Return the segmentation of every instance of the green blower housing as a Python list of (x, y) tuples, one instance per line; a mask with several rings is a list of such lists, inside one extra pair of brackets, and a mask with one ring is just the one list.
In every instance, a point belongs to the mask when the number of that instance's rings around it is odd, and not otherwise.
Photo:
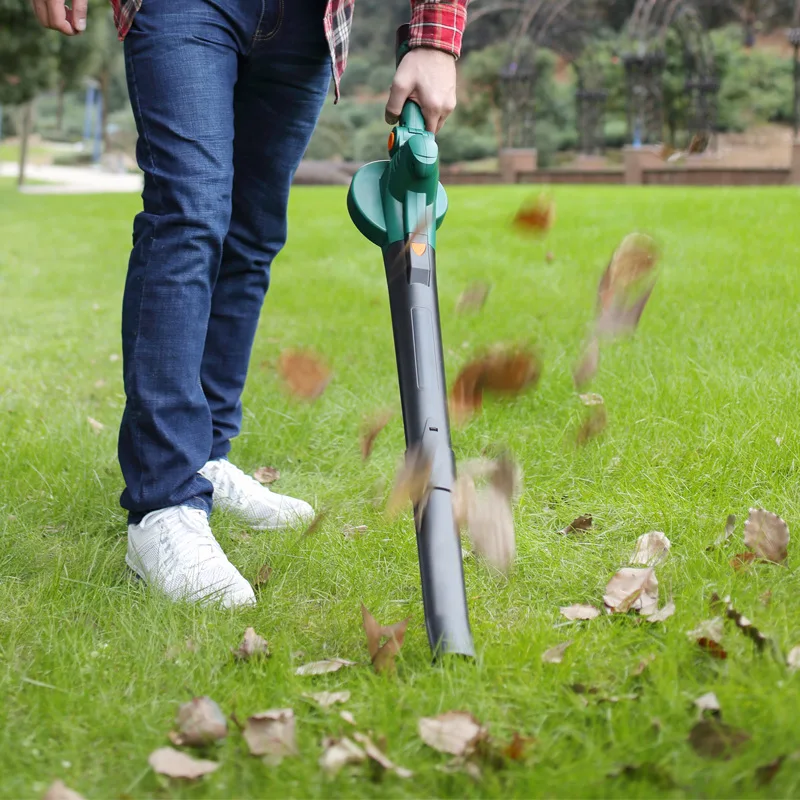
[[(447, 211), (447, 196), (439, 180), (439, 156), (434, 134), (426, 130), (422, 112), (417, 104), (408, 100), (388, 140), (389, 160), (365, 164), (353, 176), (347, 199), (348, 212), (359, 231), (382, 250), (388, 289), (407, 450), (419, 451), (432, 464), (427, 502), (414, 510), (425, 619), (429, 641), (435, 657), (447, 653), (469, 656), (475, 655), (468, 617), (460, 540), (454, 516), (452, 494), (455, 482), (455, 462), (451, 446), (436, 277), (436, 233)], [(398, 63), (407, 51), (408, 25), (398, 29)]]

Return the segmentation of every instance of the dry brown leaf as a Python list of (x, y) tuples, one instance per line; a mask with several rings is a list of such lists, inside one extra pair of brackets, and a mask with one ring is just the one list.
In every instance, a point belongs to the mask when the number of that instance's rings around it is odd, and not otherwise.
[(786, 757), (785, 755), (781, 755), (772, 761), (755, 769), (756, 784), (759, 786), (765, 786), (770, 784), (781, 767)]
[(600, 356), (600, 349), (599, 340), (596, 336), (592, 336), (585, 344), (579, 361), (573, 369), (573, 378), (574, 384), (577, 389), (581, 389), (589, 384), (596, 374), (599, 366)]
[(105, 429), (105, 425), (97, 420), (91, 417), (87, 417), (87, 421), (95, 433), (100, 433)]
[(295, 717), (292, 708), (274, 709), (252, 715), (248, 718), (242, 733), (252, 755), (261, 756), (267, 756), (271, 763), (278, 763), (285, 757), (298, 754), (295, 736)]
[(574, 519), (571, 523), (557, 533), (564, 535), (568, 535), (574, 533), (584, 532), (590, 530), (593, 525), (593, 518), (591, 514), (585, 514)]
[(253, 583), (253, 588), (257, 589), (267, 584), (271, 577), (273, 570), (269, 564), (264, 564), (260, 569)]
[(450, 413), (455, 425), (461, 425), (482, 408), (483, 396), (483, 379), (484, 365), (482, 360), (466, 364), (458, 374), (453, 384), (450, 395)]
[(657, 279), (658, 251), (653, 239), (643, 234), (634, 233), (625, 237), (613, 255), (611, 261), (601, 279), (598, 291), (598, 316), (595, 329), (599, 334), (612, 337), (631, 333), (635, 330)]
[(415, 510), (424, 508), (430, 489), (430, 478), (432, 467), (432, 461), (430, 455), (419, 446), (407, 449), (405, 457), (396, 475), (394, 485), (387, 503), (386, 510), (387, 515), (394, 516), (410, 501)]
[(409, 778), (413, 776), (413, 772), (405, 768), (396, 765), (375, 745), (369, 737), (359, 732), (355, 732), (352, 737), (363, 747), (367, 757), (385, 771), (393, 772), (401, 778)]
[(181, 705), (177, 713), (176, 722), (178, 730), (169, 732), (169, 737), (173, 744), (180, 746), (202, 747), (225, 738), (228, 732), (227, 719), (217, 703), (207, 696), (201, 696)]
[(727, 653), (721, 644), (721, 640), (724, 632), (724, 625), (722, 617), (716, 617), (714, 618), (700, 622), (694, 630), (687, 632), (687, 636), (696, 641), (699, 646), (709, 652), (709, 654), (719, 659), (727, 659)]
[(568, 640), (557, 645), (543, 652), (541, 658), (543, 663), (558, 664), (562, 662), (565, 651), (572, 643), (572, 641)]
[(655, 654), (651, 654), (640, 660), (636, 667), (632, 670), (631, 675), (634, 676), (638, 676), (642, 674), (649, 665), (651, 663), (655, 660), (656, 656)]
[(255, 632), (254, 628), (248, 627), (246, 630), (242, 641), (238, 648), (232, 651), (235, 657), (240, 660), (247, 660), (255, 656), (269, 657), (270, 655), (268, 642), (262, 637)]
[(479, 556), (489, 565), (503, 574), (507, 574), (513, 563), (516, 553), (515, 535), (513, 515), (510, 501), (505, 489), (492, 482), (467, 498), (466, 517), (466, 526), (473, 550)]
[(800, 645), (795, 645), (789, 652), (787, 656), (787, 665), (792, 672), (800, 670)]
[(651, 614), (647, 615), (646, 618), (649, 622), (660, 622), (664, 621), (670, 617), (675, 613), (676, 609), (675, 603), (671, 600), (670, 600), (660, 609)]
[(621, 568), (608, 582), (603, 599), (606, 606), (614, 613), (626, 613), (630, 610), (634, 610), (645, 616), (656, 613), (658, 602), (658, 583), (653, 569), (627, 568)]
[(316, 533), (319, 529), (329, 513), (329, 508), (322, 508), (315, 516), (303, 533), (304, 538), (310, 536)]
[(371, 455), (376, 438), (383, 430), (391, 420), (394, 414), (392, 410), (385, 410), (367, 419), (360, 440), (360, 447), (363, 460), (367, 460)]
[(313, 701), (325, 710), (330, 709), (333, 705), (346, 703), (350, 699), (351, 695), (350, 691), (346, 691), (331, 692), (325, 691), (307, 694), (303, 694), (303, 696)]
[(68, 787), (60, 780), (55, 780), (48, 788), (40, 800), (84, 800), (83, 796)]
[[(392, 625), (381, 626), (362, 603), (361, 609), (362, 613), (363, 627), (367, 638), (368, 650), (376, 672), (391, 672), (395, 670), (395, 659), (403, 644), (406, 631), (410, 617)], [(389, 640), (381, 644), (382, 637)]]
[(317, 675), (335, 672), (345, 667), (355, 666), (357, 662), (350, 661), (344, 659), (336, 658), (321, 661), (313, 662), (300, 666), (295, 670), (295, 674), (301, 676)]
[(671, 545), (670, 540), (661, 532), (657, 531), (653, 531), (639, 537), (634, 552), (631, 557), (630, 563), (644, 565), (653, 567), (665, 561), (668, 556)]
[(601, 434), (607, 427), (608, 417), (605, 405), (590, 407), (578, 428), (575, 437), (576, 445), (581, 446), (586, 444), (592, 439)]
[(542, 194), (533, 199), (526, 200), (516, 213), (512, 225), (519, 231), (531, 233), (538, 236), (545, 234), (550, 230), (555, 221), (555, 203), (548, 195)]
[(284, 350), (279, 357), (278, 369), (290, 392), (297, 397), (307, 400), (315, 400), (323, 393), (330, 381), (332, 376), (331, 370), (326, 366), (318, 355), (310, 351), (292, 350)]
[(717, 719), (710, 718), (698, 721), (691, 730), (689, 737), (689, 742), (697, 754), (704, 758), (729, 759), (735, 753), (751, 738), (745, 731), (733, 728)]
[(181, 752), (169, 747), (164, 747), (156, 750), (149, 755), (148, 762), (151, 768), (157, 773), (172, 778), (180, 778), (192, 780), (213, 772), (219, 767), (219, 763), (200, 759), (195, 759)]
[(318, 762), (321, 768), (330, 776), (335, 776), (345, 765), (360, 763), (366, 760), (366, 752), (347, 737), (336, 738), (326, 737), (323, 741), (323, 752)]
[(759, 509), (750, 509), (748, 518), (744, 526), (744, 541), (746, 546), (755, 552), (756, 556), (767, 561), (779, 564), (784, 564), (788, 556), (789, 528), (785, 521), (775, 514)]
[(258, 468), (254, 471), (253, 476), (257, 481), (263, 485), (269, 485), (277, 481), (280, 477), (280, 471), (273, 467), (267, 466), (263, 466)]
[(727, 518), (723, 533), (711, 544), (706, 547), (706, 550), (709, 551), (724, 544), (732, 535), (735, 529), (736, 517), (734, 514), (729, 514)]
[(563, 616), (570, 620), (591, 620), (597, 618), (602, 612), (594, 606), (585, 604), (575, 604), (570, 606), (561, 607), (560, 611)]
[(701, 714), (707, 711), (717, 715), (721, 714), (721, 707), (715, 692), (709, 692), (702, 695), (694, 700), (694, 705), (700, 710)]
[(369, 530), (367, 525), (356, 525), (346, 524), (342, 530), (343, 536), (347, 539), (353, 539), (357, 538), (365, 533)]
[(743, 553), (738, 554), (731, 558), (729, 563), (734, 570), (738, 572), (743, 571), (753, 564), (757, 560), (755, 552), (748, 551)]
[(715, 591), (711, 598), (711, 603), (712, 609), (716, 612), (724, 613), (729, 620), (733, 621), (737, 628), (743, 632), (756, 645), (759, 650), (763, 650), (766, 645), (775, 646), (772, 640), (767, 636), (758, 630), (750, 620), (740, 612), (736, 610), (732, 604), (729, 595), (721, 599)]
[(484, 281), (476, 281), (471, 284), (462, 292), (457, 301), (455, 309), (456, 313), (476, 312), (482, 309), (488, 297), (491, 288), (491, 284)]
[(515, 731), (510, 742), (502, 748), (502, 754), (507, 758), (514, 761), (524, 761), (528, 748), (537, 741), (534, 737), (524, 736)]
[(473, 753), (480, 742), (484, 741), (488, 736), (487, 730), (471, 713), (459, 711), (450, 711), (431, 718), (419, 718), (418, 723), (418, 732), (423, 741), (429, 746), (436, 750), (458, 756), (467, 756)]
[(356, 726), (356, 721), (352, 713), (346, 710), (339, 711), (339, 717), (352, 726)]

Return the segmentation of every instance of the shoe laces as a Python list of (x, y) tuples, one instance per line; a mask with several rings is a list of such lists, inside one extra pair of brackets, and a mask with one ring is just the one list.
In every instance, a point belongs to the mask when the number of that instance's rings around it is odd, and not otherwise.
[(219, 485), (219, 489), (236, 503), (242, 503), (252, 500), (253, 492), (269, 492), (270, 490), (227, 460), (221, 460), (217, 462), (215, 477)]
[(192, 534), (178, 537), (170, 537), (169, 541), (178, 559), (182, 560), (187, 559), (196, 560), (200, 563), (221, 557), (225, 558), (222, 549), (211, 531), (206, 513), (202, 510), (184, 506), (180, 506), (173, 511), (172, 522), (181, 524)]

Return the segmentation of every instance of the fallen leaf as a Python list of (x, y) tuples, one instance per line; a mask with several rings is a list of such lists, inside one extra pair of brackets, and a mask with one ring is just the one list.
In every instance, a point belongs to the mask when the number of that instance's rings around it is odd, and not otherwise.
[(343, 534), (346, 539), (354, 539), (364, 534), (369, 530), (367, 525), (352, 525), (348, 524), (343, 527)]
[(675, 603), (670, 599), (662, 608), (647, 616), (646, 619), (650, 622), (660, 622), (664, 621), (670, 617), (675, 613), (676, 609)]
[(430, 455), (419, 446), (408, 448), (403, 462), (396, 475), (394, 485), (387, 503), (386, 512), (389, 516), (394, 516), (410, 501), (414, 508), (424, 508), (430, 488), (430, 478), (432, 467), (432, 461)]
[[(361, 606), (363, 626), (367, 638), (368, 650), (376, 672), (393, 672), (395, 668), (395, 659), (403, 644), (404, 638), (410, 617), (392, 625), (386, 626), (379, 625), (363, 603)], [(382, 637), (389, 640), (381, 644)]]
[(396, 765), (375, 745), (369, 737), (359, 732), (354, 732), (353, 737), (363, 748), (368, 758), (383, 769), (383, 770), (393, 772), (401, 778), (409, 778), (413, 776), (413, 772), (405, 768)]
[(756, 553), (749, 551), (735, 555), (729, 562), (731, 566), (735, 571), (740, 572), (744, 570), (756, 561)]
[(727, 653), (720, 643), (724, 632), (724, 625), (722, 617), (716, 617), (714, 618), (700, 622), (694, 630), (687, 632), (688, 637), (695, 640), (700, 647), (708, 651), (710, 655), (720, 659), (727, 659)]
[(527, 232), (540, 236), (548, 232), (554, 223), (555, 219), (555, 204), (551, 197), (541, 193), (537, 198), (526, 200), (516, 213), (513, 222), (514, 227), (521, 231)]
[(656, 656), (655, 654), (651, 654), (640, 660), (636, 667), (632, 670), (631, 675), (634, 676), (638, 676), (642, 674), (649, 665), (655, 660)]
[(280, 479), (280, 471), (273, 467), (263, 466), (258, 468), (254, 471), (253, 476), (257, 481), (263, 485), (269, 485)]
[(592, 336), (585, 345), (579, 361), (573, 369), (573, 378), (574, 384), (577, 389), (583, 388), (589, 384), (596, 374), (599, 366), (600, 356), (600, 349), (598, 337)]
[(708, 711), (717, 714), (721, 712), (721, 708), (717, 696), (712, 692), (708, 692), (694, 700), (694, 705), (699, 709), (701, 713)]
[(735, 753), (750, 739), (750, 735), (742, 730), (736, 729), (714, 718), (709, 718), (698, 721), (691, 730), (689, 736), (689, 742), (697, 754), (702, 757), (728, 760)]
[(84, 800), (83, 796), (68, 787), (60, 780), (55, 780), (49, 787), (40, 800)]
[(657, 612), (658, 600), (658, 582), (653, 569), (627, 568), (622, 568), (611, 578), (606, 587), (603, 599), (606, 606), (614, 613), (626, 613), (631, 610), (637, 611), (644, 616), (650, 615)]
[(726, 520), (724, 531), (711, 545), (707, 546), (706, 550), (709, 551), (724, 544), (732, 535), (735, 529), (736, 517), (734, 514), (729, 514)]
[(89, 416), (87, 417), (87, 421), (95, 433), (99, 433), (105, 429), (105, 425), (97, 420)]
[(602, 433), (607, 425), (608, 418), (605, 406), (592, 406), (584, 417), (576, 432), (575, 439), (577, 445), (582, 446)]
[(341, 704), (345, 703), (350, 699), (351, 695), (350, 691), (344, 691), (332, 692), (324, 691), (316, 693), (304, 694), (303, 696), (312, 700), (322, 708), (326, 710), (337, 704)]
[(270, 655), (268, 642), (262, 637), (255, 632), (254, 628), (248, 627), (245, 631), (243, 639), (238, 648), (232, 651), (235, 657), (240, 660), (247, 660), (255, 656), (269, 657)]
[(268, 756), (270, 763), (277, 764), (285, 757), (298, 754), (295, 736), (295, 717), (292, 708), (270, 710), (252, 715), (248, 718), (242, 733), (252, 755), (261, 756)]
[(363, 460), (367, 460), (372, 452), (376, 438), (387, 425), (394, 415), (392, 410), (385, 410), (373, 416), (366, 421), (365, 428), (361, 435), (360, 444), (361, 452)]
[(770, 784), (781, 767), (786, 757), (785, 755), (781, 755), (772, 761), (755, 769), (756, 784), (759, 786), (765, 786)]
[(711, 601), (712, 609), (724, 613), (729, 620), (733, 621), (737, 628), (749, 638), (752, 640), (759, 650), (763, 650), (767, 644), (775, 646), (771, 639), (756, 628), (752, 621), (734, 608), (732, 604), (729, 595), (721, 599), (715, 591), (712, 596)]
[(170, 732), (169, 737), (173, 744), (180, 746), (202, 747), (225, 738), (228, 732), (227, 719), (217, 703), (207, 696), (201, 696), (181, 705), (178, 710), (176, 721), (178, 730)]
[(787, 665), (792, 672), (800, 670), (800, 645), (795, 645), (789, 652), (787, 656)]
[(264, 564), (260, 569), (253, 583), (253, 588), (257, 589), (267, 584), (271, 577), (273, 570), (269, 564)]
[(543, 652), (541, 657), (542, 663), (558, 664), (562, 662), (565, 651), (572, 643), (572, 641), (568, 640), (557, 645)]
[(94, 384), (94, 388), (99, 389), (105, 387), (106, 383), (107, 382), (103, 379), (98, 379)]
[(632, 333), (636, 328), (657, 279), (658, 252), (654, 240), (645, 234), (633, 233), (625, 237), (613, 255), (598, 287), (598, 316), (595, 330), (600, 334), (611, 337)]
[(512, 739), (502, 750), (503, 755), (509, 759), (515, 761), (520, 761), (524, 760), (528, 747), (536, 742), (536, 738), (521, 735), (515, 731), (512, 736)]
[(671, 545), (669, 540), (664, 533), (657, 531), (653, 531), (639, 537), (634, 552), (631, 557), (630, 563), (644, 565), (652, 567), (664, 562), (668, 556)]
[(594, 606), (585, 604), (575, 604), (570, 606), (561, 607), (560, 611), (563, 616), (570, 620), (589, 620), (597, 618), (602, 612)]
[(215, 771), (219, 767), (219, 763), (207, 760), (195, 759), (181, 752), (169, 747), (164, 747), (156, 750), (149, 755), (148, 762), (151, 768), (157, 773), (172, 778), (180, 778), (192, 780)]
[(579, 394), (579, 398), (582, 404), (586, 406), (593, 406), (604, 405), (604, 400), (602, 396), (596, 393), (582, 393), (584, 394)]
[(360, 763), (366, 760), (366, 752), (347, 737), (336, 738), (326, 737), (323, 741), (323, 752), (318, 762), (321, 768), (330, 776), (337, 775), (345, 765)]
[(356, 721), (352, 713), (346, 710), (339, 711), (340, 718), (352, 726), (356, 726)]
[(290, 392), (300, 398), (307, 400), (315, 400), (323, 393), (330, 381), (332, 376), (331, 370), (324, 364), (319, 356), (311, 351), (291, 350), (283, 350), (279, 358), (278, 369)]
[(782, 564), (786, 562), (788, 555), (787, 548), (789, 540), (789, 528), (785, 521), (775, 514), (759, 509), (750, 509), (749, 515), (744, 526), (744, 541), (746, 546), (755, 552), (756, 556), (767, 561)]
[(584, 532), (590, 530), (593, 525), (593, 518), (591, 514), (580, 515), (558, 533), (562, 535), (568, 535), (574, 533)]
[(418, 721), (418, 732), (423, 741), (429, 746), (436, 750), (458, 756), (467, 756), (473, 753), (480, 742), (485, 740), (489, 734), (486, 729), (471, 713), (459, 711), (450, 711), (431, 718), (422, 717)]
[(326, 519), (329, 513), (329, 509), (323, 507), (315, 516), (303, 533), (304, 538), (310, 536), (317, 532), (325, 519)]
[(545, 259), (547, 263), (552, 263), (555, 259), (554, 253), (551, 251), (547, 251), (545, 254)]
[(357, 662), (350, 661), (344, 659), (337, 658), (308, 663), (299, 667), (295, 670), (295, 674), (302, 676), (317, 675), (334, 672), (346, 667), (354, 666)]
[(471, 284), (462, 292), (457, 301), (455, 309), (456, 313), (476, 312), (482, 309), (488, 297), (491, 288), (491, 284), (484, 281), (476, 281)]

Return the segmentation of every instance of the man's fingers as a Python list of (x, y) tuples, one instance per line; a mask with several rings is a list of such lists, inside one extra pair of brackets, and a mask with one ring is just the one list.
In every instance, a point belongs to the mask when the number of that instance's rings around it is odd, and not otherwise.
[(40, 24), (46, 27), (49, 27), (49, 20), (45, 0), (32, 0), (32, 3), (35, 15)]
[(46, 23), (48, 27), (70, 36), (75, 34), (75, 30), (67, 18), (67, 14), (64, 0), (46, 0), (48, 22)]
[(404, 104), (408, 98), (412, 88), (396, 80), (392, 84), (385, 111), (385, 120), (388, 124), (393, 125), (397, 123)]
[(70, 23), (75, 31), (79, 33), (86, 30), (87, 13), (88, 5), (88, 0), (72, 0), (72, 8), (67, 10), (67, 19)]

